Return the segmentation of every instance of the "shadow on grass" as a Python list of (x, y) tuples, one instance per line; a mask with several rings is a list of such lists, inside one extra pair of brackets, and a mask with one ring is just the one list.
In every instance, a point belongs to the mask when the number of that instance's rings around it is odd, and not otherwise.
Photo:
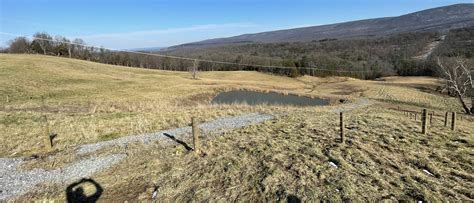
[(185, 149), (189, 151), (193, 151), (193, 147), (192, 149), (188, 144), (183, 141), (176, 139), (174, 136), (167, 133), (163, 133), (165, 136), (171, 139), (179, 144), (180, 144), (185, 147)]
[[(67, 202), (97, 202), (97, 201), (102, 194), (103, 192), (103, 188), (96, 182), (92, 179), (86, 179), (84, 178), (79, 181), (74, 183), (73, 183), (67, 187), (66, 192)], [(83, 186), (87, 183), (88, 183), (92, 184), (95, 188), (95, 193), (91, 195), (86, 195)]]
[(289, 195), (287, 198), (287, 202), (290, 203), (301, 203), (301, 201), (297, 196), (293, 195)]

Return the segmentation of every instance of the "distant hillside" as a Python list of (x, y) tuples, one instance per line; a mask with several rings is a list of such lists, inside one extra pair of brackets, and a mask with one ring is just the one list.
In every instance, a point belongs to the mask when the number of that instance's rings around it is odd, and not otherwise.
[[(319, 76), (334, 75), (336, 71), (354, 71), (354, 74), (342, 74), (348, 76), (367, 79), (391, 75), (428, 75), (432, 76), (436, 74), (436, 65), (433, 61), (434, 57), (440, 57), (461, 56), (470, 60), (474, 55), (474, 26), (465, 28), (453, 29), (446, 33), (441, 34), (437, 32), (413, 32), (380, 37), (375, 37), (359, 39), (324, 40), (304, 42), (255, 43), (186, 48), (163, 51), (164, 54), (231, 62), (247, 64), (272, 65), (290, 67), (311, 67), (332, 70), (328, 72), (321, 71), (313, 72), (300, 69), (300, 73)], [(201, 62), (200, 67), (210, 67), (214, 70), (218, 69), (217, 65)]]
[(341, 23), (326, 25), (283, 30), (258, 33), (254, 34), (246, 34), (234, 37), (213, 39), (170, 47), (173, 49), (179, 48), (200, 47), (219, 45), (223, 45), (249, 43), (267, 43), (290, 42), (305, 42), (317, 40), (332, 39), (377, 37), (412, 32), (446, 32), (452, 29), (474, 26), (474, 4), (456, 4), (454, 5), (430, 9), (395, 17), (389, 17), (363, 20)]

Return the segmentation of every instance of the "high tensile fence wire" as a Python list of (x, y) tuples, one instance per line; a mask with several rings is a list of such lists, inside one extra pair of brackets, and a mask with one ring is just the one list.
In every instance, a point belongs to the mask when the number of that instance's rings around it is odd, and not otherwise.
[(87, 48), (92, 48), (112, 51), (113, 52), (119, 52), (136, 54), (150, 56), (187, 61), (194, 62), (198, 61), (198, 63), (207, 63), (225, 65), (229, 65), (243, 67), (243, 69), (248, 70), (246, 69), (267, 72), (264, 70), (273, 70), (277, 69), (290, 70), (294, 69), (303, 70), (309, 73), (314, 73), (314, 70), (324, 74), (338, 73), (355, 74), (370, 73), (374, 71), (358, 70), (345, 70), (329, 69), (309, 67), (292, 67), (269, 65), (264, 65), (244, 63), (240, 63), (223, 61), (195, 58), (186, 57), (169, 55), (154, 53), (140, 52), (141, 51), (124, 50), (109, 48), (95, 46), (77, 43), (72, 42), (58, 41), (59, 40), (41, 38), (11, 33), (4, 32), (0, 32), (0, 35), (5, 35), (9, 36), (30, 38), (34, 40), (40, 40), (71, 45), (80, 46)]

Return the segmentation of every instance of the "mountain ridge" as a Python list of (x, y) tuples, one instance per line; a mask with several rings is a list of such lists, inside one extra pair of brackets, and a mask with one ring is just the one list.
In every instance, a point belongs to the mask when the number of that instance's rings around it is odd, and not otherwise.
[(271, 31), (249, 34), (245, 34), (232, 37), (211, 39), (169, 47), (168, 49), (189, 48), (234, 44), (253, 43), (267, 43), (290, 42), (301, 42), (328, 39), (341, 39), (352, 38), (377, 37), (410, 32), (446, 32), (452, 29), (474, 26), (474, 3), (464, 3), (428, 9), (398, 16), (392, 17), (384, 17), (360, 20), (331, 24)]

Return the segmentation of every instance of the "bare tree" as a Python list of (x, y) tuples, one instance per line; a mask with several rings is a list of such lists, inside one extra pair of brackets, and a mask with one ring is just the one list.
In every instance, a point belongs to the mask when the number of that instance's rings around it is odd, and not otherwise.
[(18, 37), (10, 41), (9, 47), (8, 50), (11, 53), (29, 53), (30, 51), (30, 42), (27, 38), (23, 37)]
[(194, 60), (193, 66), (192, 66), (191, 70), (193, 78), (193, 79), (197, 79), (197, 74), (199, 66), (199, 62), (198, 60)]
[[(474, 88), (472, 76), (471, 68), (468, 68), (464, 60), (458, 57), (454, 59), (447, 59), (443, 62), (438, 57), (437, 62), (439, 67), (442, 73), (442, 76), (446, 83), (446, 88), (450, 92), (452, 91), (458, 98), (467, 115), (474, 112)], [(471, 99), (471, 110), (469, 108), (464, 100), (467, 92)]]
[(77, 38), (73, 40), (73, 44), (71, 48), (73, 53), (73, 55), (74, 53), (76, 58), (83, 59), (85, 47), (84, 48), (85, 43), (84, 40), (80, 39), (81, 38)]
[[(33, 39), (32, 45), (34, 50), (38, 52), (41, 50), (45, 56), (48, 52), (48, 51), (52, 51), (53, 43), (53, 39), (48, 33), (44, 32), (38, 32), (33, 35), (34, 41)], [(39, 46), (39, 50), (38, 48)]]
[(65, 37), (58, 35), (54, 37), (54, 50), (58, 57), (59, 56), (68, 54), (70, 59), (71, 57), (70, 49), (69, 47), (70, 41)]

